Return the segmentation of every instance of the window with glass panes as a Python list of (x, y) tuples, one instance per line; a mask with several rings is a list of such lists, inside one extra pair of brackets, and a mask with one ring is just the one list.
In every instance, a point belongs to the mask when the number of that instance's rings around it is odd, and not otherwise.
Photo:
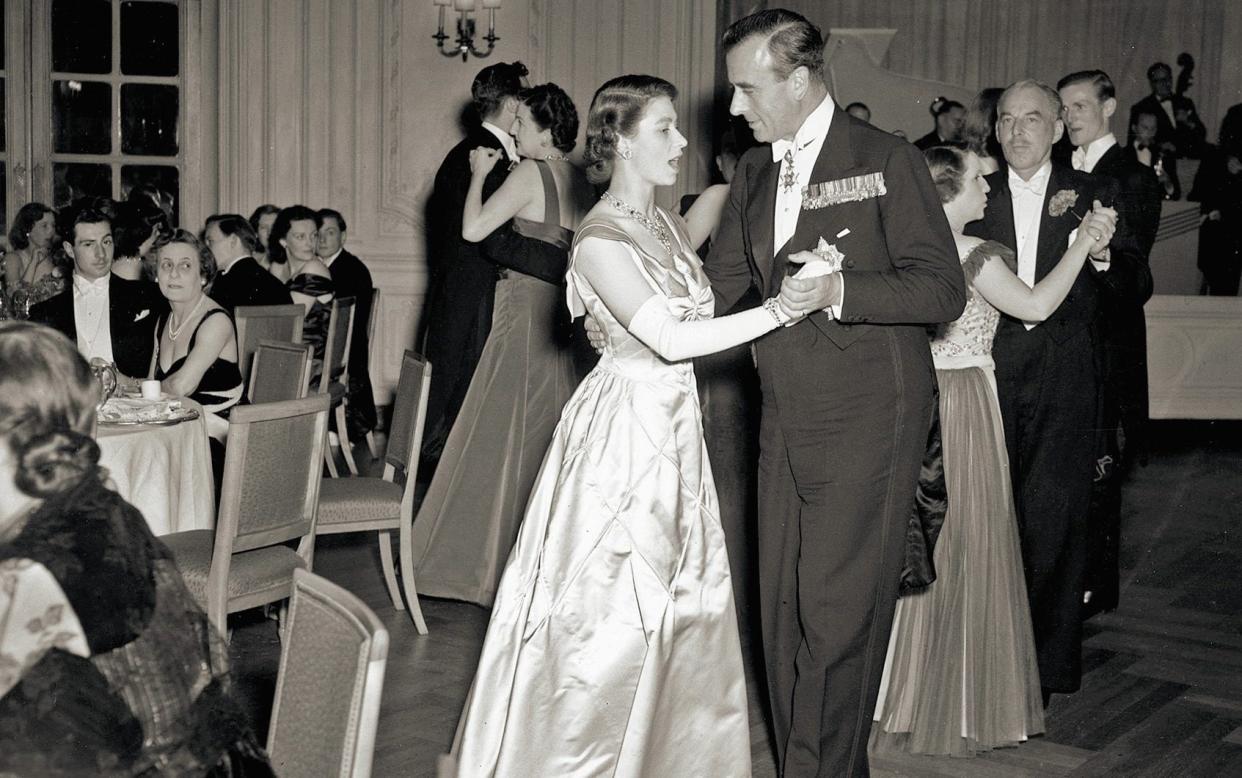
[(183, 149), (181, 139), (182, 110), (181, 15), (177, 0), (51, 0), (51, 37), (52, 189), (55, 208), (84, 196), (104, 196), (125, 200), (132, 190), (139, 187), (172, 208), (174, 224), (178, 222)]

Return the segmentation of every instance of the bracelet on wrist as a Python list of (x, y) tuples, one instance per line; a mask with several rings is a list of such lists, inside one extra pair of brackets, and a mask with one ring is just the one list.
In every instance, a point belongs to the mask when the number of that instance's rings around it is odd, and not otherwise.
[(777, 298), (773, 297), (765, 300), (762, 305), (772, 316), (775, 320), (778, 326), (782, 326), (791, 321), (791, 317), (785, 314), (779, 305)]

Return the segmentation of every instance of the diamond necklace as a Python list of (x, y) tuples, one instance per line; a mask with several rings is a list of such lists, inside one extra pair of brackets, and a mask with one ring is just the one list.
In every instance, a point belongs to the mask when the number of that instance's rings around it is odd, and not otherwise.
[(609, 191), (605, 191), (602, 197), (629, 218), (637, 222), (653, 236), (658, 240), (669, 256), (673, 256), (671, 236), (665, 226), (657, 220), (649, 217), (637, 209), (626, 203)]

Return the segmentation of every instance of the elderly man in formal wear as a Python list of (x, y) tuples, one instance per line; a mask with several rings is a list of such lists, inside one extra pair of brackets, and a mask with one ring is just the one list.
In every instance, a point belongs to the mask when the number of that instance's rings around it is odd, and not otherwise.
[(259, 237), (247, 219), (238, 214), (214, 214), (206, 220), (204, 238), (217, 264), (218, 272), (211, 284), (209, 292), (211, 298), (231, 312), (238, 306), (271, 305), (292, 304), (292, 298), (286, 286), (258, 263), (253, 254), (260, 249)]
[(464, 206), (471, 178), (469, 155), (477, 147), (503, 150), (507, 162), (495, 166), (484, 181), (483, 201), (498, 189), (518, 160), (515, 142), (509, 133), (518, 110), (518, 93), (527, 86), (527, 68), (520, 62), (494, 64), (479, 72), (471, 87), (472, 105), (477, 121), (445, 157), (436, 174), (427, 210), (428, 262), (430, 272), (424, 350), (433, 367), (426, 419), (420, 478), (429, 480), (466, 394), (490, 330), (497, 267), (483, 257), (480, 244), (463, 240), (461, 234)]
[(151, 367), (155, 322), (167, 309), (168, 303), (153, 282), (127, 280), (112, 273), (113, 243), (110, 217), (87, 203), (81, 202), (62, 210), (59, 234), (64, 236), (63, 250), (73, 263), (72, 282), (64, 291), (30, 308), (30, 319), (55, 328), (71, 339), (88, 360), (98, 358), (114, 365), (123, 376), (133, 379), (146, 377)]
[(334, 209), (324, 208), (317, 212), (322, 222), (318, 234), (317, 254), (329, 268), (338, 298), (351, 297), (355, 298), (354, 325), (349, 355), (347, 422), (349, 439), (356, 443), (376, 427), (376, 413), (369, 371), (369, 323), (371, 319), (374, 287), (371, 275), (366, 265), (360, 259), (345, 248), (347, 224), (343, 215)]
[[(1067, 135), (1075, 148), (1071, 159), (1074, 169), (1113, 180), (1118, 186), (1116, 209), (1135, 245), (1133, 252), (1140, 262), (1111, 269), (1115, 281), (1127, 294), (1101, 295), (1097, 330), (1097, 350), (1101, 382), (1095, 481), (1089, 525), (1089, 552), (1083, 617), (1117, 607), (1119, 591), (1119, 549), (1121, 485), (1130, 464), (1137, 458), (1145, 458), (1148, 409), (1145, 305), (1153, 289), (1148, 259), (1159, 226), (1164, 191), (1154, 172), (1124, 152), (1111, 130), (1110, 121), (1117, 108), (1114, 84), (1104, 71), (1090, 70), (1068, 74), (1057, 83)], [(1123, 273), (1134, 273), (1134, 278), (1121, 279)]]
[[(764, 297), (779, 293), (808, 318), (761, 338), (755, 346), (762, 387), (758, 541), (761, 624), (780, 772), (790, 776), (866, 775), (868, 741), (902, 569), (905, 538), (934, 407), (935, 380), (925, 325), (954, 320), (964, 310), (964, 279), (951, 233), (922, 156), (913, 146), (848, 114), (835, 105), (825, 83), (822, 33), (799, 14), (772, 8), (736, 21), (723, 36), (733, 115), (743, 115), (760, 143), (740, 159), (705, 269), (715, 291), (717, 312), (728, 311), (754, 285)], [(824, 259), (836, 272), (805, 279), (791, 278), (788, 263)]]
[[(1044, 702), (1051, 694), (1077, 691), (1081, 675), (1081, 612), (1087, 551), (1087, 520), (1095, 471), (1096, 423), (1099, 380), (1095, 325), (1102, 296), (1135, 297), (1133, 284), (1146, 276), (1135, 243), (1123, 221), (1109, 244), (1106, 235), (1097, 236), (1089, 259), (1062, 304), (1043, 323), (1024, 322), (1002, 313), (993, 346), (999, 402), (1003, 418)], [(1028, 79), (1007, 87), (999, 102), (996, 132), (1009, 169), (988, 175), (989, 193), (984, 218), (966, 228), (968, 233), (997, 241), (1017, 250), (1019, 278), (1032, 287), (1057, 265), (1084, 215), (1097, 202), (1110, 207), (1118, 201), (1118, 184), (1113, 180), (1052, 163), (1051, 150), (1064, 131), (1061, 100), (1054, 88)]]

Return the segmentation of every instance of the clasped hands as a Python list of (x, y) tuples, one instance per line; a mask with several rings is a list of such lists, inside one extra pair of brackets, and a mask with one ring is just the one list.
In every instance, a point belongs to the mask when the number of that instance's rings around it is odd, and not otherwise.
[(1106, 250), (1116, 230), (1117, 218), (1117, 213), (1115, 209), (1103, 206), (1099, 200), (1094, 200), (1092, 209), (1083, 218), (1078, 229), (1078, 235), (1087, 237), (1078, 240), (1090, 239), (1088, 254), (1094, 257)]
[(791, 324), (813, 313), (842, 304), (843, 286), (841, 274), (835, 271), (832, 265), (813, 251), (805, 250), (788, 255), (788, 262), (803, 265), (798, 271), (783, 280), (777, 302), (784, 313), (792, 319)]

